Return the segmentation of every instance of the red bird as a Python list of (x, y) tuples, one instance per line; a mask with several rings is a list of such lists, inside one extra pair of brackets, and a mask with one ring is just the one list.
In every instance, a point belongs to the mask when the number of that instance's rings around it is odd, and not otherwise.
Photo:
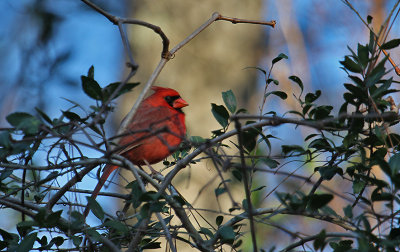
[[(154, 86), (152, 88), (155, 92), (141, 103), (136, 113), (128, 125), (127, 132), (123, 133), (118, 142), (120, 149), (116, 153), (126, 158), (136, 165), (153, 164), (162, 160), (168, 156), (176, 150), (182, 141), (186, 133), (185, 120), (185, 116), (182, 110), (183, 107), (188, 106), (187, 102), (181, 98), (179, 93), (173, 89)], [(104, 170), (102, 175), (92, 194), (91, 198), (95, 199), (105, 182), (112, 172), (119, 166), (107, 165)], [(87, 206), (84, 213), (85, 218), (90, 211)]]

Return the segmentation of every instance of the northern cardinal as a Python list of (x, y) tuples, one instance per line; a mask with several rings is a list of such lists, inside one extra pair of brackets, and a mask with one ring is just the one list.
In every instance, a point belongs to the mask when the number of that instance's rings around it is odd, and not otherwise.
[[(123, 133), (118, 142), (120, 149), (116, 153), (126, 158), (136, 165), (153, 164), (162, 160), (168, 156), (176, 150), (186, 135), (185, 116), (182, 110), (183, 107), (188, 106), (187, 102), (181, 98), (179, 93), (173, 89), (154, 86), (152, 88), (155, 92), (141, 103), (136, 113), (128, 125), (127, 132)], [(107, 165), (104, 169), (103, 173), (91, 196), (94, 200), (95, 199), (105, 182), (112, 172), (119, 166)], [(84, 213), (85, 218), (90, 211), (87, 206)]]

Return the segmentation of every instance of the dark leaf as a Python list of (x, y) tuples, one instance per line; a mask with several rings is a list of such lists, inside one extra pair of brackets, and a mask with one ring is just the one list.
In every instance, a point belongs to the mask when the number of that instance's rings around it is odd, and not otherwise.
[(207, 236), (211, 238), (215, 235), (207, 228), (203, 227), (201, 227), (199, 233), (205, 234)]
[(35, 109), (44, 120), (50, 124), (52, 124), (52, 121), (47, 114), (46, 114), (41, 110), (39, 108), (35, 107)]
[(388, 163), (390, 167), (391, 173), (392, 175), (397, 174), (399, 173), (400, 169), (400, 153), (396, 153), (391, 157), (390, 158)]
[(222, 97), (225, 104), (228, 109), (231, 113), (234, 113), (236, 111), (237, 107), (237, 103), (236, 98), (232, 90), (229, 90), (225, 92), (222, 92)]
[(94, 79), (94, 66), (93, 65), (89, 68), (87, 76), (88, 77), (92, 79)]
[(342, 62), (341, 60), (340, 62), (345, 68), (346, 69), (352, 72), (357, 73), (362, 73), (362, 69), (360, 65), (359, 65), (355, 62), (348, 56), (345, 56), (345, 58)]
[(321, 91), (320, 90), (316, 90), (315, 94), (313, 93), (307, 93), (305, 97), (305, 102), (309, 104), (313, 102), (319, 98), (321, 94)]
[(22, 130), (25, 134), (30, 135), (38, 134), (40, 125), (42, 124), (40, 120), (33, 116), (27, 113), (21, 112), (16, 112), (11, 114), (6, 117), (7, 121), (18, 130)]
[(351, 205), (347, 205), (347, 206), (343, 208), (343, 213), (344, 211), (345, 216), (351, 219), (353, 218), (353, 211), (352, 213), (353, 207), (352, 209)]
[(214, 190), (216, 197), (217, 197), (222, 194), (226, 192), (226, 188), (222, 187), (223, 188), (217, 188)]
[(29, 252), (33, 248), (34, 242), (35, 242), (37, 237), (37, 233), (31, 233), (24, 237), (24, 238), (21, 242), (16, 249), (17, 252)]
[(86, 197), (86, 198), (88, 202), (88, 206), (92, 212), (98, 219), (102, 221), (104, 218), (104, 212), (100, 205), (96, 200), (91, 197)]
[(347, 89), (352, 93), (354, 97), (356, 97), (362, 101), (364, 102), (368, 100), (367, 91), (357, 86), (355, 86), (351, 84), (345, 83), (344, 85), (346, 89)]
[(327, 204), (333, 199), (333, 195), (329, 194), (314, 194), (310, 196), (309, 197), (308, 206), (309, 206), (311, 210), (317, 210), (320, 208), (321, 208)]
[(222, 243), (233, 244), (235, 236), (235, 233), (232, 227), (230, 226), (223, 226), (218, 230), (221, 237)]
[(275, 79), (271, 78), (270, 77), (267, 81), (268, 84), (272, 82), (276, 85), (279, 85), (279, 81)]
[(85, 76), (81, 76), (82, 87), (84, 92), (91, 98), (97, 100), (102, 100), (102, 90), (99, 84), (92, 78)]
[(280, 53), (277, 57), (272, 60), (272, 64), (274, 64), (278, 62), (283, 59), (288, 59), (288, 56), (282, 53)]
[(265, 94), (265, 97), (268, 97), (270, 95), (275, 95), (279, 97), (283, 100), (287, 99), (287, 97), (288, 97), (286, 93), (282, 91), (271, 91), (273, 92), (269, 92)]
[(83, 121), (78, 114), (75, 113), (70, 111), (62, 111), (63, 115), (68, 119), (71, 121)]
[(220, 215), (216, 217), (216, 222), (217, 226), (220, 226), (222, 224), (224, 217), (221, 215)]
[(105, 221), (104, 224), (106, 227), (112, 228), (124, 234), (129, 232), (129, 228), (122, 222), (108, 219), (108, 220)]
[(267, 72), (263, 69), (259, 67), (247, 67), (243, 69), (256, 69), (262, 72), (264, 75), (265, 77), (267, 74)]
[[(120, 84), (121, 86), (121, 82), (116, 82), (108, 85), (102, 89), (103, 102), (109, 101), (108, 100), (118, 87)], [(140, 84), (141, 83), (138, 82), (134, 83), (126, 83), (122, 86), (118, 92), (113, 98), (114, 99), (120, 96), (121, 95), (131, 91), (134, 88)]]
[(399, 46), (400, 44), (400, 39), (395, 39), (391, 40), (381, 45), (381, 49), (383, 50), (387, 50), (392, 49)]
[(228, 125), (229, 114), (225, 107), (222, 105), (217, 105), (213, 103), (211, 104), (212, 108), (212, 113), (220, 125), (224, 128)]
[(360, 44), (358, 44), (357, 52), (359, 61), (364, 68), (367, 66), (369, 60), (368, 58), (369, 54), (368, 49), (367, 47)]
[(326, 244), (325, 240), (326, 238), (326, 234), (325, 230), (322, 230), (316, 237), (313, 244), (315, 250), (317, 250), (321, 249), (321, 251), (323, 251), (323, 247), (324, 248)]
[(277, 167), (279, 166), (277, 165), (281, 164), (277, 161), (267, 157), (262, 157), (264, 158), (260, 158), (259, 160), (266, 164), (269, 168), (273, 169)]
[(321, 177), (325, 180), (330, 180), (338, 173), (343, 173), (343, 171), (339, 168), (336, 166), (322, 166), (317, 168), (319, 173), (320, 173)]
[(282, 145), (281, 148), (282, 148), (282, 152), (286, 155), (293, 152), (293, 153), (297, 153), (296, 152), (301, 154), (305, 152), (305, 151), (302, 146), (296, 145)]
[(367, 23), (370, 24), (371, 24), (373, 17), (369, 15), (367, 17)]
[(366, 80), (366, 87), (371, 87), (371, 86), (376, 84), (385, 74), (385, 62), (387, 61), (387, 57), (386, 57), (380, 62), (379, 62), (367, 77)]
[(1, 131), (0, 134), (0, 146), (6, 149), (9, 149), (10, 148), (12, 143), (11, 140), (11, 136), (9, 132), (7, 131)]
[(300, 78), (296, 76), (293, 75), (289, 77), (289, 79), (296, 83), (300, 88), (301, 90), (300, 96), (302, 94), (304, 87), (304, 86)]
[(386, 192), (384, 192), (381, 188), (377, 188), (372, 192), (371, 197), (371, 201), (375, 202), (376, 201), (392, 201), (394, 197), (394, 195), (390, 193)]

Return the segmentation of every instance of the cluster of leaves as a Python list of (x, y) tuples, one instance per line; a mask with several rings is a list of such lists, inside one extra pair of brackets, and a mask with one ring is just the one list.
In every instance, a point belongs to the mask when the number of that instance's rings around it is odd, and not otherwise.
[[(49, 186), (43, 187), (42, 185), (48, 185), (57, 184), (57, 180), (66, 174), (75, 173), (86, 165), (72, 165), (73, 161), (82, 161), (87, 159), (81, 148), (89, 146), (88, 144), (76, 138), (76, 134), (86, 132), (101, 139), (104, 134), (103, 125), (105, 121), (104, 117), (108, 111), (112, 110), (111, 101), (136, 87), (139, 83), (112, 83), (103, 88), (94, 80), (94, 69), (92, 65), (89, 70), (87, 76), (81, 76), (82, 88), (86, 95), (96, 101), (96, 105), (90, 107), (89, 111), (85, 110), (82, 106), (73, 101), (68, 101), (73, 104), (71, 108), (61, 112), (61, 117), (52, 119), (41, 110), (35, 107), (37, 114), (33, 115), (25, 112), (16, 112), (8, 115), (6, 119), (12, 127), (0, 129), (0, 160), (1, 164), (0, 177), (1, 197), (5, 205), (10, 204), (9, 198), (20, 199), (20, 204), (24, 205), (25, 197), (35, 203), (38, 207), (27, 207), (32, 220), (18, 222), (16, 226), (19, 235), (4, 230), (0, 230), (3, 239), (0, 243), (0, 249), (7, 248), (12, 251), (29, 251), (36, 241), (41, 245), (36, 249), (43, 250), (61, 246), (66, 241), (65, 237), (69, 237), (77, 247), (81, 244), (84, 219), (80, 212), (74, 211), (68, 213), (69, 219), (62, 218), (63, 209), (53, 212), (45, 207), (46, 200), (55, 191)], [(57, 229), (65, 235), (55, 237), (48, 241), (46, 235), (39, 237), (38, 231)], [(36, 158), (42, 160), (42, 169), (29, 169), (30, 165), (34, 166)], [(77, 106), (86, 112), (84, 117), (73, 111)], [(101, 152), (100, 145), (92, 145), (93, 149)], [(23, 168), (22, 180), (18, 167)], [(72, 153), (74, 149), (79, 156)], [(31, 174), (27, 174), (28, 169)]]

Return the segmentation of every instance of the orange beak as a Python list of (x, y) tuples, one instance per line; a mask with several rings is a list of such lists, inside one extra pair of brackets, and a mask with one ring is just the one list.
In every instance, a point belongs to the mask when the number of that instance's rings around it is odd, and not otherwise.
[(173, 107), (177, 109), (185, 107), (189, 105), (186, 101), (181, 98), (179, 98), (175, 100), (172, 105), (173, 105)]

